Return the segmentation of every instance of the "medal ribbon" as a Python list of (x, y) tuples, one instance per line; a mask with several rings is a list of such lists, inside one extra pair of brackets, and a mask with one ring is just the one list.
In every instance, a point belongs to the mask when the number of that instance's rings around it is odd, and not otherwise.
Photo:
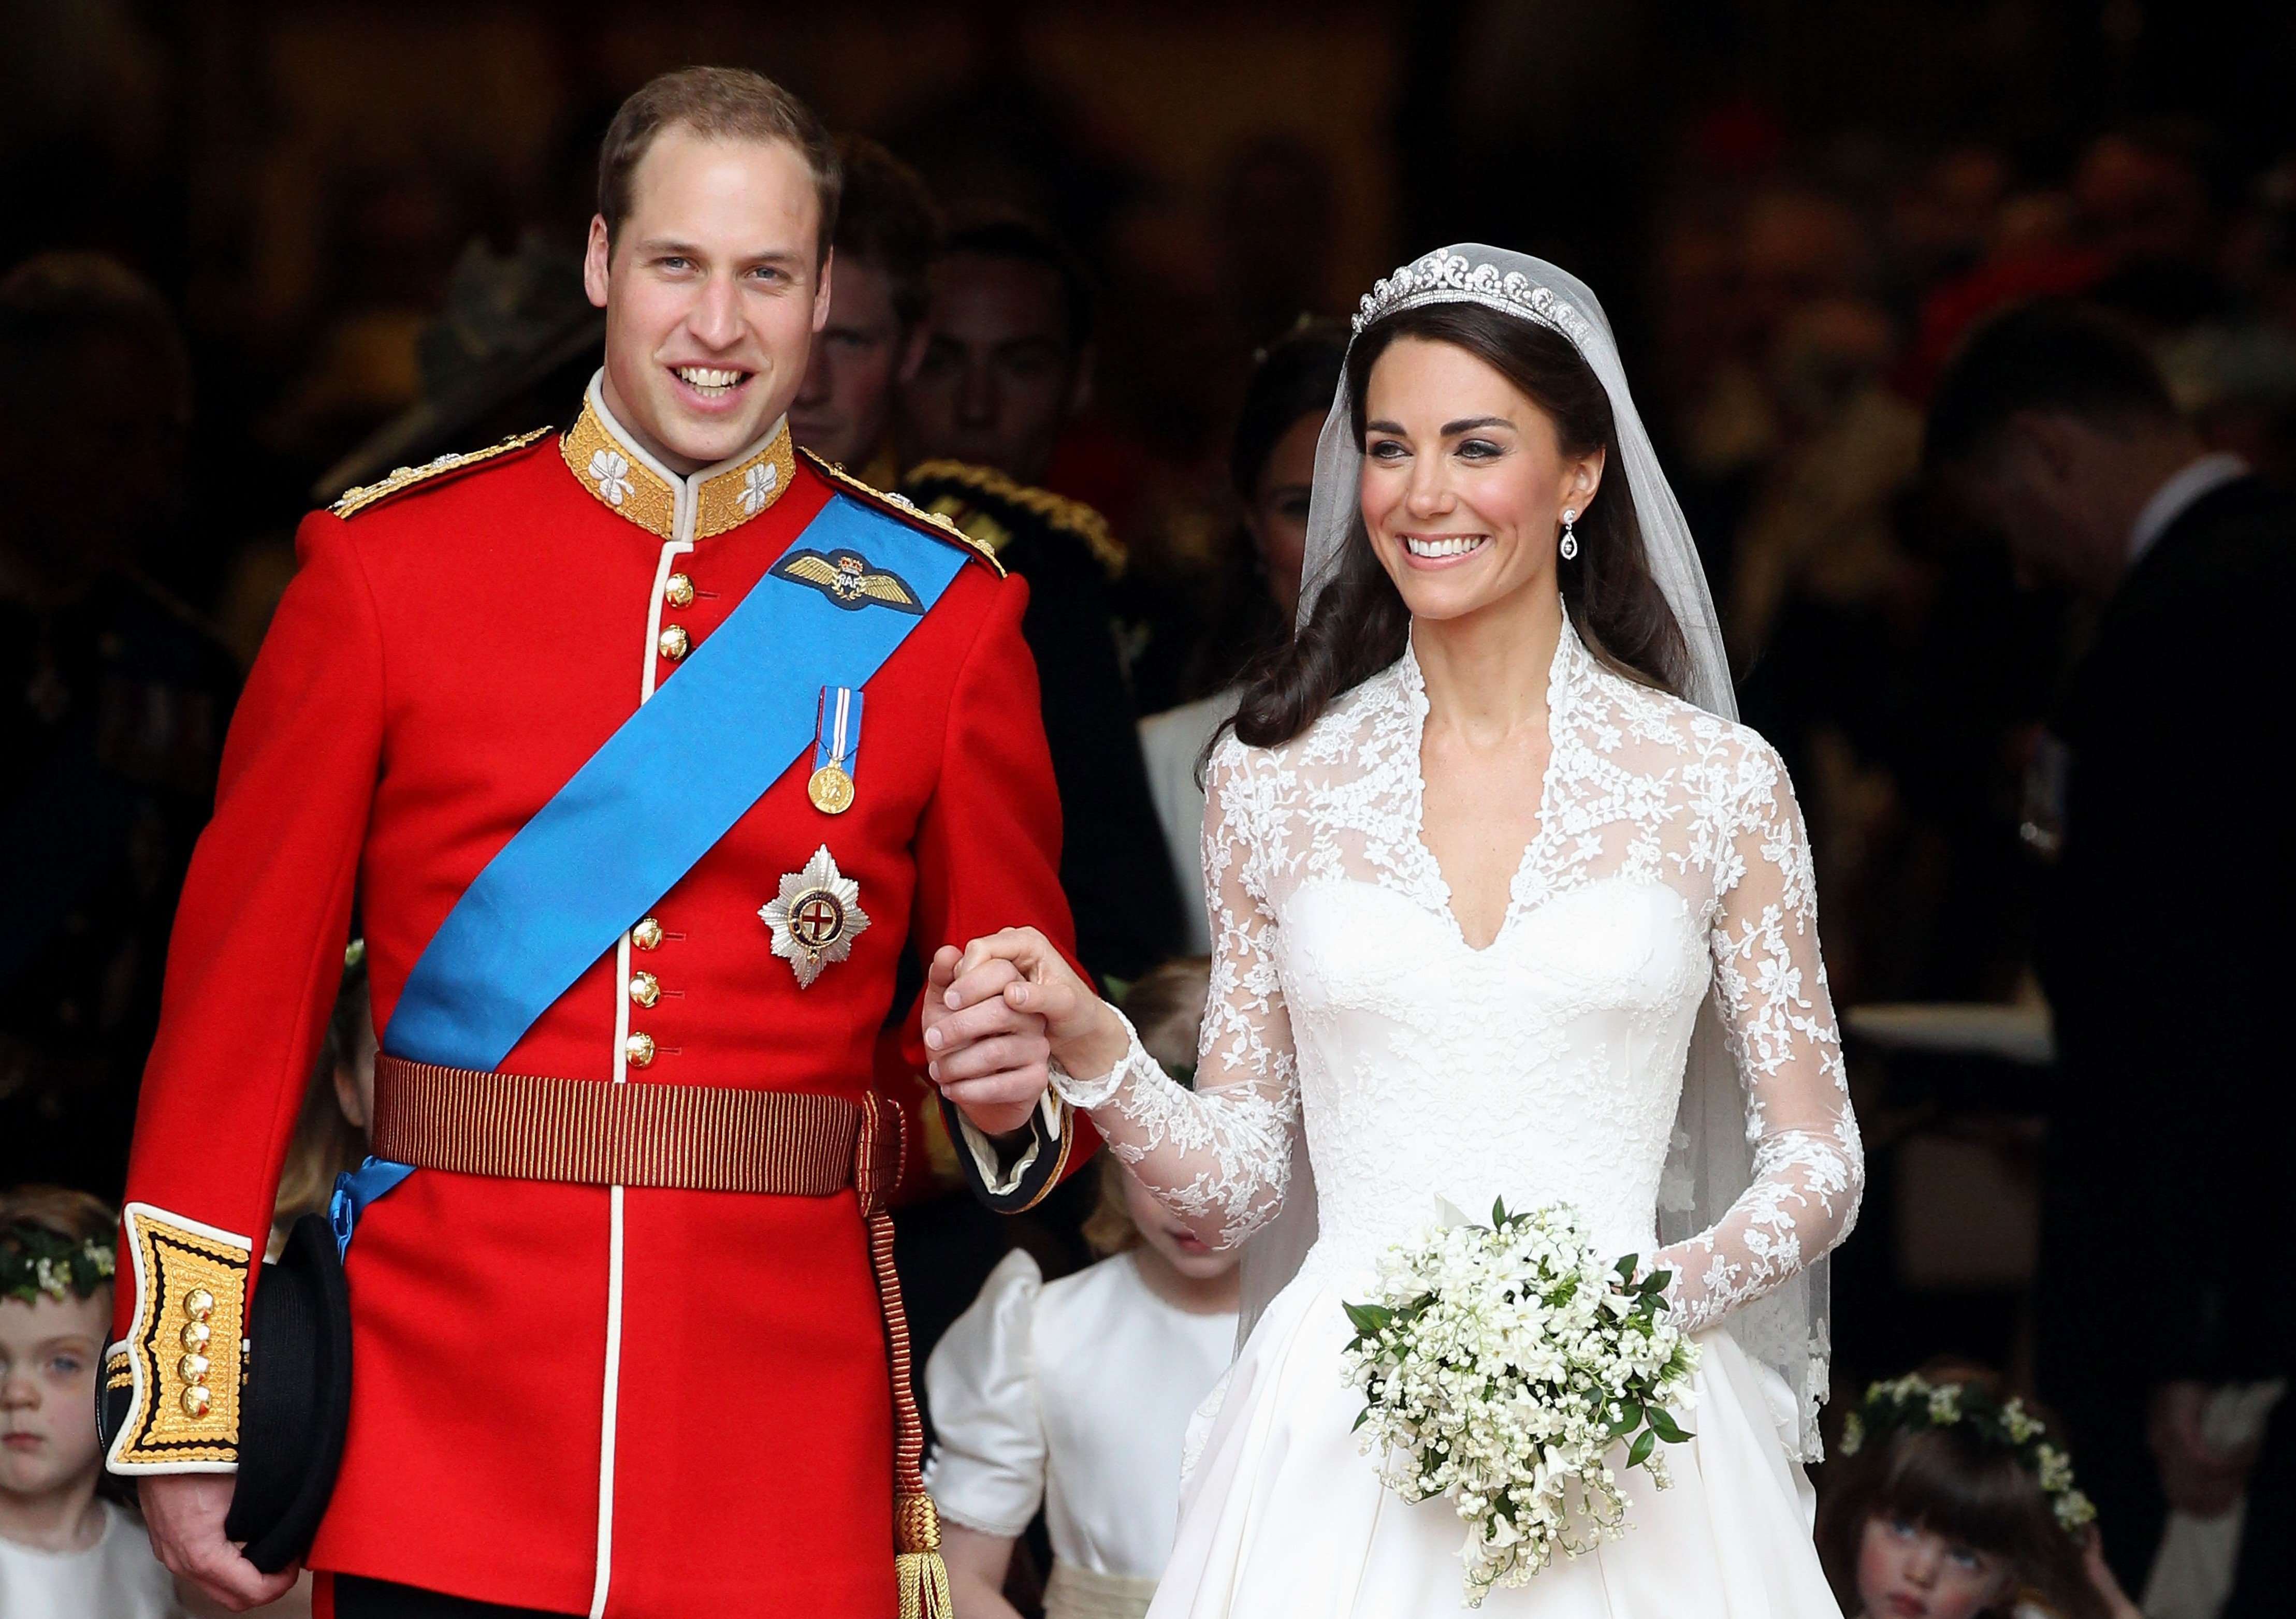
[(863, 691), (845, 686), (823, 686), (817, 703), (814, 770), (834, 766), (850, 779), (855, 773), (864, 706)]

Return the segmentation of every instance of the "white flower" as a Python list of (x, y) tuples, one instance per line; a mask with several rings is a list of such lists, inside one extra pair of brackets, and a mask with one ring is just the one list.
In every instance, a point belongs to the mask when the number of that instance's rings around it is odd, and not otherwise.
[(1688, 1407), (1697, 1350), (1662, 1319), (1661, 1305), (1595, 1250), (1584, 1225), (1562, 1205), (1511, 1215), (1494, 1210), (1492, 1226), (1475, 1225), (1446, 1204), (1434, 1229), (1382, 1255), (1374, 1302), (1349, 1307), (1358, 1331), (1341, 1353), (1345, 1378), (1366, 1395), (1361, 1448), (1380, 1461), (1382, 1479), (1409, 1501), (1447, 1494), (1467, 1531), (1462, 1548), (1467, 1604), (1478, 1607), (1491, 1589), (1523, 1584), (1558, 1553), (1570, 1558), (1625, 1533), (1627, 1508), (1612, 1459), (1620, 1444), (1642, 1443), (1644, 1464), (1661, 1488), (1671, 1483), (1648, 1414), (1676, 1433), (1672, 1414)]
[(2043, 1432), (2042, 1425), (2033, 1419), (2018, 1399), (2012, 1397), (2004, 1403), (2001, 1413), (2003, 1423), (2012, 1440), (2016, 1443), (2022, 1444)]
[(597, 485), (599, 494), (609, 504), (619, 507), (634, 490), (634, 485), (627, 476), (631, 464), (623, 455), (611, 449), (600, 448), (594, 452), (588, 464), (587, 474)]
[(745, 516), (753, 516), (765, 507), (777, 481), (777, 470), (772, 462), (766, 462), (750, 466), (744, 473), (740, 499)]

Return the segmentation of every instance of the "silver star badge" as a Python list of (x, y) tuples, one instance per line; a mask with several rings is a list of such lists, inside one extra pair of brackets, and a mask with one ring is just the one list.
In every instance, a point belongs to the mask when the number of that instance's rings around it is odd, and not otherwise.
[(825, 844), (819, 847), (802, 871), (781, 877), (778, 895), (758, 912), (773, 931), (772, 953), (791, 961), (800, 987), (810, 986), (827, 964), (847, 961), (857, 936), (869, 926), (869, 919), (857, 904), (858, 883), (842, 876)]

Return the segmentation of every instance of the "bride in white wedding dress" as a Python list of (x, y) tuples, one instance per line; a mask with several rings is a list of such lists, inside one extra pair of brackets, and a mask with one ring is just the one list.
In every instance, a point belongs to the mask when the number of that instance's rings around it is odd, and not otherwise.
[(1672, 1489), (1625, 1471), (1626, 1535), (1490, 1596), (1482, 1611), (1501, 1615), (1836, 1615), (1810, 1540), (1806, 1459), (1825, 1379), (1822, 1257), (1853, 1223), (1864, 1174), (1816, 932), (1809, 846), (1777, 754), (1733, 717), (1726, 670), (1696, 557), (1630, 401), (1602, 312), (1584, 286), (1541, 262), (1470, 244), (1407, 266), (1368, 296), (1319, 462), (1303, 618), (1292, 650), (1262, 671), (1209, 762), (1204, 856), (1216, 961), (1195, 1091), (1176, 1085), (1037, 935), (1015, 930), (943, 954), (933, 977), (957, 1010), (996, 997), (1046, 1018), (1056, 1088), (1206, 1239), (1248, 1248), (1247, 1336), (1185, 1487), (1177, 1543), (1151, 1619), (1457, 1614), (1464, 1530), (1447, 1499), (1409, 1505), (1385, 1487), (1351, 1429), (1364, 1400), (1342, 1383), (1343, 1300), (1367, 1298), (1378, 1254), (1434, 1222), (1439, 1197), (1468, 1210), (1571, 1203), (1606, 1249), (1670, 1271), (1669, 1309), (1702, 1347), (1688, 1443), (1671, 1451)]

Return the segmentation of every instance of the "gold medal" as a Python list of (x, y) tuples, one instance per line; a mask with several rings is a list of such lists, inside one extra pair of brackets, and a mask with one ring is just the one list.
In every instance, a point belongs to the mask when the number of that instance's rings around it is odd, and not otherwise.
[(810, 777), (808, 789), (810, 801), (818, 811), (832, 815), (841, 814), (853, 804), (856, 792), (854, 780), (837, 764), (833, 762), (818, 767)]

